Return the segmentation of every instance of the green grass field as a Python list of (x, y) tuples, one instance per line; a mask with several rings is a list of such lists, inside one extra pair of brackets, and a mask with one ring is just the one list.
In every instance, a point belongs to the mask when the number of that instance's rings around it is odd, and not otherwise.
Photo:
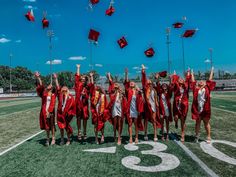
[[(78, 142), (74, 136), (71, 146), (59, 146), (59, 131), (56, 132), (57, 141), (57, 145), (48, 147), (44, 147), (45, 139), (45, 134), (44, 132), (2, 155), (0, 159), (0, 177), (17, 176), (71, 176), (79, 176), (134, 176), (208, 176), (206, 172), (193, 160), (173, 140), (167, 142), (159, 141), (159, 143), (166, 145), (167, 149), (160, 152), (163, 153), (168, 153), (163, 156), (170, 154), (178, 158), (180, 164), (175, 168), (170, 170), (159, 172), (149, 172), (139, 171), (125, 167), (122, 163), (122, 159), (128, 156), (136, 156), (142, 160), (138, 165), (145, 168), (158, 165), (162, 163), (162, 159), (158, 156), (159, 152), (155, 154), (144, 154), (143, 151), (151, 150), (153, 146), (146, 144), (142, 144), (138, 145), (139, 149), (134, 151), (127, 150), (125, 146), (128, 142), (128, 138), (127, 125), (124, 126), (123, 132), (122, 145), (118, 147), (113, 141), (112, 126), (107, 122), (105, 132), (105, 143), (98, 145), (94, 143), (94, 137), (93, 128), (90, 118), (88, 126), (88, 140), (85, 142)], [(38, 118), (40, 107), (40, 101), (37, 97), (31, 99), (5, 100), (0, 102), (0, 153), (5, 150), (40, 131), (39, 128)], [(227, 93), (225, 94), (216, 92), (212, 94), (212, 117), (211, 121), (212, 129), (212, 138), (218, 140), (224, 140), (236, 142), (236, 106), (236, 92)], [(236, 166), (217, 159), (203, 152), (199, 143), (194, 143), (194, 121), (191, 120), (190, 112), (187, 120), (186, 141), (184, 144), (201, 160), (219, 176), (236, 176)], [(236, 148), (231, 146), (219, 143), (214, 143), (214, 147), (232, 158), (236, 159)], [(87, 152), (83, 150), (105, 148), (111, 147), (115, 148), (115, 153), (109, 153)], [(74, 129), (74, 135), (77, 133), (76, 120), (74, 117), (72, 124)], [(181, 131), (175, 129), (173, 124), (171, 124), (171, 131), (179, 135)], [(202, 141), (206, 136), (205, 131), (202, 124), (201, 135)], [(152, 139), (152, 126), (149, 124), (149, 134), (150, 142)], [(143, 132), (140, 132), (139, 140), (143, 140)]]

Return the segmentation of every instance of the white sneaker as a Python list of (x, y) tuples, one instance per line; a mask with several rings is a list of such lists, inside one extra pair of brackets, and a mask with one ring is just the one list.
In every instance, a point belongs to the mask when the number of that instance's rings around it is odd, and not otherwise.
[(148, 136), (145, 136), (144, 139), (146, 141), (148, 141)]

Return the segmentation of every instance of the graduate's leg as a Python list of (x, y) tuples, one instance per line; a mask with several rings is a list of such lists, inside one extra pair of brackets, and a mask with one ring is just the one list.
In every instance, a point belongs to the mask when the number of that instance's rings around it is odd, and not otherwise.
[(169, 139), (169, 121), (168, 117), (165, 118), (166, 126), (166, 134), (167, 132), (166, 137), (167, 142)]
[(134, 118), (135, 130), (135, 142), (137, 145), (138, 141), (138, 134), (139, 130), (138, 127), (137, 118)]
[(45, 130), (46, 134), (46, 141), (45, 146), (49, 146), (50, 136), (50, 130)]
[(164, 142), (164, 116), (161, 115), (160, 118), (161, 125), (162, 139)]
[(113, 120), (113, 125), (114, 137), (114, 141), (116, 141), (116, 136), (117, 122), (117, 117), (114, 117)]
[(178, 129), (178, 116), (176, 114), (174, 117), (175, 124), (175, 128)]
[(95, 142), (98, 144), (99, 143), (98, 138), (98, 133), (97, 128), (98, 124), (96, 124), (98, 123), (94, 124), (94, 128), (95, 138)]
[(186, 118), (184, 117), (179, 118), (181, 119), (181, 141), (184, 142), (185, 140), (185, 129), (186, 127), (185, 122)]
[(207, 135), (207, 143), (209, 144), (211, 140), (211, 131), (210, 120), (206, 118), (203, 118), (203, 120), (205, 128)]
[(87, 119), (83, 119), (83, 131), (85, 141), (87, 138), (86, 130), (87, 126)]
[(54, 145), (55, 143), (55, 119), (54, 115), (51, 115), (50, 120), (50, 126), (52, 134), (52, 140), (51, 145)]
[(128, 122), (129, 136), (130, 136), (129, 143), (133, 144), (131, 143), (133, 143), (132, 136), (132, 126), (133, 118), (130, 118), (130, 121), (132, 122)]
[(63, 145), (64, 143), (64, 129), (60, 129), (61, 139), (60, 145)]
[(157, 132), (156, 119), (156, 112), (153, 112), (152, 115), (152, 121), (154, 132), (154, 141), (155, 141), (159, 140), (157, 138)]
[(81, 137), (81, 117), (77, 115), (77, 124), (78, 132), (77, 137), (78, 135), (78, 140), (79, 140), (83, 139)]
[(201, 118), (199, 117), (196, 121), (195, 126), (195, 130), (196, 142), (198, 142), (199, 138), (199, 134), (201, 123)]
[(67, 137), (67, 141), (66, 145), (69, 145), (70, 144), (70, 140), (72, 133), (73, 135), (73, 130), (70, 124), (71, 120), (72, 122), (73, 116), (68, 116), (65, 118), (66, 122), (66, 127)]
[(104, 141), (104, 135), (105, 123), (103, 127), (101, 130), (101, 135), (102, 133), (101, 139), (101, 143), (105, 142)]
[(117, 119), (118, 123), (118, 140), (117, 144), (120, 145), (121, 145), (121, 137), (122, 127), (123, 129), (122, 124), (123, 122), (122, 117), (118, 117), (118, 121)]
[(147, 133), (148, 125), (148, 119), (146, 116), (144, 119), (144, 129), (145, 131), (144, 136), (144, 140), (147, 141), (148, 139)]

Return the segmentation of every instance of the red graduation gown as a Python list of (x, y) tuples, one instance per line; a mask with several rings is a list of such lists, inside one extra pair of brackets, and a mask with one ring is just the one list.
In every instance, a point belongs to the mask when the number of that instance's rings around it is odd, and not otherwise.
[[(147, 96), (148, 87), (149, 87), (147, 83), (147, 80), (145, 71), (142, 71), (142, 85), (144, 92), (145, 103), (144, 106), (145, 118), (148, 118), (149, 121), (152, 121), (152, 119), (151, 119), (153, 111), (152, 112), (151, 104), (149, 102), (149, 98)], [(154, 120), (156, 123), (158, 128), (161, 128), (160, 117), (159, 111), (159, 107), (156, 102), (156, 119)], [(154, 91), (156, 92), (155, 88)]]
[[(136, 108), (138, 112), (139, 116), (138, 114), (137, 121), (139, 130), (142, 131), (144, 130), (144, 126), (143, 126), (141, 113), (144, 112), (144, 104), (143, 100), (142, 95), (140, 92), (136, 91)], [(129, 87), (130, 83), (131, 82), (125, 82), (124, 84), (126, 93), (127, 103), (127, 114), (126, 118), (129, 125), (130, 127), (132, 124), (132, 120), (130, 116), (130, 110), (133, 93), (133, 90)]]
[(89, 118), (89, 112), (88, 107), (89, 101), (88, 103), (90, 90), (89, 85), (85, 86), (83, 84), (80, 80), (80, 75), (75, 74), (75, 86), (74, 84), (75, 93), (76, 97), (75, 95), (76, 112), (76, 116), (77, 118), (80, 117), (82, 119), (88, 120)]
[[(50, 130), (50, 121), (47, 120), (47, 117), (46, 112), (47, 112), (46, 108), (48, 92), (45, 89), (43, 85), (38, 85), (36, 89), (38, 96), (42, 97), (41, 98), (41, 109), (39, 118), (40, 128), (40, 129), (45, 130)], [(51, 98), (50, 104), (48, 110), (48, 112), (52, 114), (54, 120), (55, 118), (55, 107), (56, 95), (52, 93)]]
[(97, 124), (97, 131), (101, 131), (104, 127), (105, 123), (109, 118), (109, 114), (107, 109), (106, 108), (108, 104), (107, 105), (107, 100), (106, 95), (105, 93), (104, 100), (104, 108), (103, 112), (97, 112), (97, 111), (96, 107), (101, 97), (101, 94), (100, 94), (96, 96), (96, 88), (94, 84), (92, 84), (91, 87), (90, 91), (91, 93), (90, 102), (91, 106), (90, 106), (92, 117), (92, 124)]
[(192, 110), (192, 119), (195, 120), (200, 119), (198, 118), (203, 118), (210, 119), (211, 115), (211, 103), (210, 92), (215, 89), (216, 83), (216, 82), (208, 80), (207, 82), (206, 80), (205, 92), (205, 101), (204, 105), (203, 110), (200, 114), (198, 111), (198, 92), (200, 89), (200, 88), (196, 86), (196, 82), (192, 82), (193, 97)]
[(68, 96), (64, 110), (62, 110), (63, 104), (63, 95), (60, 88), (57, 88), (58, 105), (57, 112), (57, 123), (59, 128), (62, 129), (66, 129), (66, 130), (68, 134), (72, 134), (73, 132), (73, 130), (71, 126), (70, 125), (71, 120), (72, 120), (75, 115), (76, 110), (75, 107), (75, 101), (73, 95), (69, 94)]
[[(185, 118), (187, 117), (188, 109), (189, 103), (188, 105), (189, 100), (189, 96), (190, 82), (190, 77), (186, 77), (185, 82), (182, 88), (184, 89), (184, 91), (181, 99), (181, 94), (180, 90), (181, 88), (178, 82), (178, 77), (180, 77), (176, 75), (176, 79), (173, 80), (175, 80), (171, 85), (172, 88), (174, 93), (173, 108), (173, 115), (176, 116)], [(178, 109), (178, 107), (180, 104), (180, 109)]]
[(162, 94), (164, 94), (167, 104), (169, 113), (168, 120), (172, 122), (173, 118), (172, 117), (171, 100), (172, 94), (172, 90), (171, 86), (168, 86), (167, 89), (167, 93), (165, 93), (163, 89), (161, 87), (160, 83), (158, 82), (157, 81), (156, 86), (157, 93), (159, 97), (159, 102), (160, 114), (161, 116), (165, 116), (166, 115), (165, 112), (164, 104), (162, 98)]

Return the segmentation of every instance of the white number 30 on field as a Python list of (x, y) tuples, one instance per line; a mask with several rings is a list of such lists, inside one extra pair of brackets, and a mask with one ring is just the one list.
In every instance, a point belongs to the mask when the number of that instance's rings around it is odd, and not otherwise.
[[(141, 159), (135, 156), (128, 156), (123, 158), (121, 162), (123, 163), (121, 164), (130, 169), (131, 169), (139, 171), (148, 172), (159, 172), (172, 170), (179, 166), (180, 162), (178, 158), (172, 154), (161, 152), (167, 150), (167, 146), (163, 144), (156, 142), (142, 142), (138, 144), (147, 144), (153, 146), (153, 149), (151, 150), (147, 150), (141, 151), (141, 154), (151, 155), (159, 157), (163, 161), (159, 164), (154, 166), (142, 166), (138, 165), (141, 161)], [(131, 144), (129, 144), (124, 146), (125, 148), (126, 149), (130, 151), (138, 150), (138, 146)]]

